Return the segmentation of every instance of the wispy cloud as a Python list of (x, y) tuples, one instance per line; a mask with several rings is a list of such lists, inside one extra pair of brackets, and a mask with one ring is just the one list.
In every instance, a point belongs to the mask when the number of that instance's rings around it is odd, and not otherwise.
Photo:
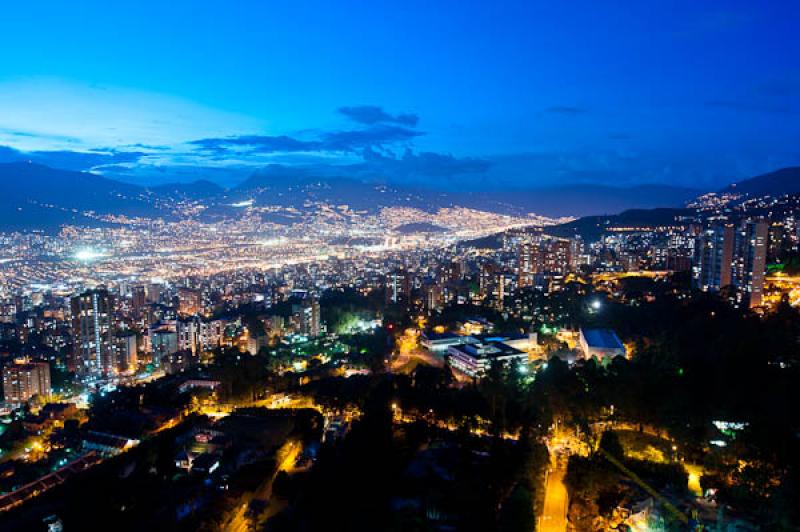
[(329, 132), (323, 135), (323, 149), (345, 151), (354, 151), (366, 148), (372, 148), (400, 142), (407, 142), (426, 133), (405, 127), (391, 125), (375, 125), (366, 129), (358, 130)]
[(395, 125), (379, 124), (364, 129), (321, 132), (317, 139), (303, 140), (289, 136), (243, 135), (220, 138), (211, 138), (192, 140), (189, 144), (207, 152), (219, 154), (235, 150), (241, 152), (260, 153), (323, 152), (327, 151), (338, 152), (356, 152), (368, 148), (382, 147), (400, 142), (406, 142), (425, 134), (421, 131)]
[(115, 148), (40, 150), (24, 151), (0, 148), (0, 160), (14, 160), (27, 159), (60, 168), (97, 172), (107, 176), (133, 181), (164, 182), (175, 179), (183, 181), (208, 176), (230, 185), (262, 168), (286, 168), (298, 175), (329, 177), (347, 177), (377, 181), (429, 183), (431, 179), (451, 179), (459, 176), (478, 175), (490, 168), (490, 162), (481, 158), (457, 157), (450, 154), (415, 150), (414, 141), (426, 133), (415, 127), (418, 122), (416, 115), (402, 114), (392, 115), (375, 106), (340, 107), (337, 111), (362, 125), (351, 129), (307, 130), (297, 135), (244, 134), (223, 136), (211, 136), (174, 144), (150, 144), (138, 142)]
[(210, 138), (193, 140), (188, 143), (203, 150), (215, 153), (223, 153), (235, 149), (242, 149), (260, 153), (295, 152), (315, 151), (322, 148), (322, 144), (318, 141), (305, 141), (286, 136), (243, 135), (221, 138)]
[(79, 144), (81, 140), (74, 136), (51, 134), (27, 130), (22, 130), (0, 127), (0, 135), (4, 135), (9, 137), (13, 137), (27, 139), (39, 139), (49, 141), (55, 141), (72, 144)]
[(54, 150), (22, 151), (6, 146), (0, 146), (0, 162), (12, 162), (25, 160), (60, 169), (82, 171), (92, 170), (101, 166), (128, 163), (135, 163), (148, 154), (141, 151), (124, 151), (113, 149), (106, 150), (88, 151)]
[(397, 124), (405, 126), (414, 127), (418, 124), (419, 118), (416, 114), (404, 113), (393, 115), (384, 111), (382, 107), (369, 105), (360, 105), (356, 106), (345, 106), (338, 109), (339, 113), (354, 121), (365, 125), (384, 124)]
[(364, 162), (355, 168), (358, 172), (370, 176), (387, 175), (399, 180), (424, 180), (432, 178), (452, 178), (468, 174), (484, 174), (492, 164), (488, 160), (468, 157), (464, 158), (459, 158), (452, 155), (430, 152), (415, 153), (410, 149), (406, 149), (401, 156), (388, 155), (371, 150), (366, 150), (364, 154)]

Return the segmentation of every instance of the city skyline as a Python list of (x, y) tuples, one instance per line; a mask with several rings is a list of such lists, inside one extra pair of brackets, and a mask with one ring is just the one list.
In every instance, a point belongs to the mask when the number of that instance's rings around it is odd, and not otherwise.
[(409, 6), (350, 4), (268, 5), (244, 3), (222, 9), (208, 3), (164, 6), (144, 3), (135, 8), (44, 2), (37, 7), (8, 6), (0, 46), (9, 51), (0, 67), (0, 160), (33, 159), (57, 168), (88, 170), (144, 185), (205, 178), (230, 188), (260, 168), (274, 164), (297, 176), (343, 177), (452, 190), (522, 188), (585, 183), (625, 186), (659, 182), (713, 191), (739, 179), (800, 163), (798, 113), (800, 109), (800, 73), (791, 61), (800, 51), (791, 31), (799, 9), (792, 1), (767, 4), (698, 2), (653, 7), (584, 4), (575, 10), (538, 3)]
[(800, 45), (800, 2), (455, 2), (267, 2), (45, 0), (4, 6), (0, 23), (0, 287), (0, 531), (97, 530), (203, 532), (491, 532), (800, 530), (800, 224)]

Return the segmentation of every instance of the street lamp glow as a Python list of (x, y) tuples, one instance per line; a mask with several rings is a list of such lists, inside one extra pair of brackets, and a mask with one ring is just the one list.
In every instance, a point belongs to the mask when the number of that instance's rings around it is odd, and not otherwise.
[(602, 302), (599, 300), (594, 300), (593, 302), (592, 300), (591, 307), (595, 310), (599, 310), (602, 306)]

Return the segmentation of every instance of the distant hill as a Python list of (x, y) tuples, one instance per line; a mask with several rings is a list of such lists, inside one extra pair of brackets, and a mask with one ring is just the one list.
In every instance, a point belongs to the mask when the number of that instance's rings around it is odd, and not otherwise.
[[(613, 228), (628, 227), (649, 227), (670, 225), (675, 223), (676, 217), (693, 215), (694, 211), (690, 209), (656, 208), (658, 209), (631, 209), (615, 215), (608, 215), (586, 216), (567, 223), (542, 227), (544, 234), (564, 238), (580, 237), (587, 242), (594, 242), (598, 240), (608, 231)], [(500, 232), (477, 239), (461, 242), (459, 246), (489, 249), (500, 249), (503, 245), (504, 233)]]
[(444, 207), (462, 206), (487, 211), (516, 215), (532, 213), (551, 217), (580, 216), (615, 213), (634, 208), (681, 207), (688, 201), (698, 196), (700, 190), (664, 185), (646, 185), (626, 188), (597, 185), (571, 185), (559, 187), (535, 189), (472, 191), (451, 191), (370, 183), (342, 177), (322, 177), (308, 175), (290, 168), (274, 165), (259, 171), (228, 193), (233, 199), (252, 199), (266, 203), (299, 206), (306, 202), (323, 201), (335, 204), (346, 204), (356, 210), (372, 211), (391, 206), (407, 206), (429, 211)]
[[(463, 207), (512, 215), (535, 214), (552, 217), (579, 216), (584, 218), (550, 229), (561, 234), (580, 234), (589, 239), (596, 239), (605, 226), (661, 223), (664, 218), (672, 218), (691, 199), (697, 197), (698, 190), (664, 185), (647, 185), (627, 188), (595, 185), (568, 185), (552, 188), (516, 190), (448, 191), (365, 182), (345, 177), (318, 177), (289, 167), (271, 166), (260, 170), (236, 187), (226, 190), (208, 180), (146, 187), (114, 180), (90, 173), (55, 169), (29, 162), (0, 163), (0, 230), (53, 228), (66, 223), (100, 224), (91, 213), (151, 217), (171, 217), (175, 200), (200, 200), (204, 202), (203, 219), (210, 220), (241, 216), (244, 200), (257, 205), (277, 205), (286, 207), (286, 212), (262, 213), (270, 221), (283, 224), (296, 223), (320, 204), (345, 206), (354, 211), (376, 212), (385, 207), (409, 207), (431, 212), (447, 207)], [(800, 168), (787, 168), (743, 181), (724, 189), (749, 195), (800, 193)], [(413, 226), (399, 229), (405, 231), (438, 230)]]
[(436, 210), (439, 204), (435, 194), (431, 195), (423, 191), (361, 181), (344, 177), (318, 177), (294, 171), (290, 168), (270, 166), (255, 173), (228, 193), (228, 197), (234, 200), (252, 199), (261, 204), (279, 205), (301, 209), (315, 203), (322, 202), (334, 205), (347, 205), (351, 210), (375, 212), (385, 207), (405, 206), (430, 211)]
[(6, 230), (35, 229), (48, 229), (64, 223), (96, 223), (80, 213), (89, 211), (99, 214), (122, 214), (132, 216), (152, 216), (157, 212), (151, 194), (141, 187), (108, 179), (91, 173), (59, 170), (28, 162), (13, 162), (0, 165), (0, 227)]
[(616, 215), (594, 216), (584, 217), (567, 223), (544, 228), (544, 232), (553, 236), (566, 237), (579, 236), (586, 241), (592, 242), (599, 240), (602, 235), (611, 228), (618, 227), (650, 227), (668, 225), (675, 223), (675, 218), (679, 216), (688, 216), (695, 212), (689, 209), (679, 209), (659, 208), (650, 210), (636, 209), (628, 210)]
[(459, 247), (463, 249), (470, 248), (493, 250), (501, 249), (503, 246), (503, 233), (495, 233), (481, 238), (463, 241), (459, 243)]
[(612, 214), (631, 209), (645, 209), (663, 207), (683, 207), (688, 201), (698, 196), (700, 190), (663, 185), (646, 185), (626, 188), (597, 185), (569, 185), (560, 187), (523, 190), (453, 194), (447, 195), (452, 202), (465, 206), (513, 214), (530, 213), (553, 217)]
[(746, 194), (751, 197), (768, 195), (773, 196), (780, 196), (786, 194), (791, 194), (800, 193), (800, 167), (788, 167), (776, 171), (761, 175), (735, 183), (721, 190), (722, 193), (732, 193)]
[[(585, 216), (571, 222), (546, 228), (545, 233), (563, 237), (579, 235), (586, 240), (596, 242), (609, 227), (667, 225), (677, 217), (693, 214), (693, 210), (678, 208), (664, 208), (646, 209), (638, 208), (623, 211), (616, 215)], [(741, 181), (733, 184), (719, 191), (719, 193), (735, 193), (743, 195), (743, 199), (764, 196), (779, 196), (800, 194), (800, 167), (789, 167)], [(639, 187), (641, 193), (653, 195), (654, 198), (667, 197), (673, 200), (681, 196), (676, 190), (677, 196), (670, 196), (669, 187)], [(749, 207), (749, 214), (761, 214), (758, 210)], [(743, 200), (731, 203), (733, 207)], [(662, 203), (667, 203), (667, 201), (653, 200)], [(691, 192), (687, 188), (683, 192)]]
[(180, 198), (191, 199), (195, 200), (211, 198), (222, 194), (224, 190), (222, 187), (208, 180), (199, 180), (189, 183), (170, 183), (147, 188), (158, 195)]

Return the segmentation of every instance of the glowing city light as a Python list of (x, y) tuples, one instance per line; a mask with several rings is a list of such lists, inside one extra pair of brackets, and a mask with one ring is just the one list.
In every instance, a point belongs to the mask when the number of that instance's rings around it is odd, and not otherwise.
[(75, 252), (74, 256), (78, 261), (85, 262), (90, 262), (105, 255), (101, 252), (92, 248), (81, 248)]

